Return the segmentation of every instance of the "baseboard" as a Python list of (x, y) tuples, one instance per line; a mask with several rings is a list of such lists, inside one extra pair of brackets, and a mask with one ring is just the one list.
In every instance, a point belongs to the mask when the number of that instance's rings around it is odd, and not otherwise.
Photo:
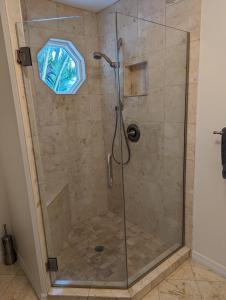
[(34, 277), (32, 273), (27, 267), (23, 259), (20, 254), (17, 253), (18, 261), (26, 276), (32, 285), (32, 286), (40, 300), (47, 300), (47, 294), (44, 294), (40, 292), (40, 288), (39, 287), (36, 283), (37, 281)]
[(226, 266), (222, 265), (211, 259), (195, 251), (192, 251), (192, 256), (193, 260), (207, 267), (213, 271), (217, 273), (226, 278)]

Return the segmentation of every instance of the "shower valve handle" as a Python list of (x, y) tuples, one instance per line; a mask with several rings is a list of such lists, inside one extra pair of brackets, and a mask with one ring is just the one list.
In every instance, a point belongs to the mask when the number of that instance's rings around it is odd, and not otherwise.
[(139, 127), (135, 124), (130, 124), (127, 129), (127, 135), (128, 139), (132, 142), (138, 142), (138, 141), (140, 138), (140, 131)]
[(128, 136), (135, 137), (136, 135), (136, 131), (135, 130), (131, 130), (128, 132)]

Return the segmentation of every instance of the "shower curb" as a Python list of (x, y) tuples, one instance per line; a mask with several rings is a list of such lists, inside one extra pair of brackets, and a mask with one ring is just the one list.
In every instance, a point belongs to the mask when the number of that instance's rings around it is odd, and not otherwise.
[(49, 300), (96, 300), (100, 299), (113, 300), (140, 300), (149, 292), (163, 280), (180, 266), (190, 255), (190, 249), (186, 247), (183, 247), (162, 263), (152, 271), (129, 288), (125, 290), (119, 289), (106, 289), (84, 288), (74, 288), (64, 287), (66, 288), (53, 287), (49, 290), (48, 297)]

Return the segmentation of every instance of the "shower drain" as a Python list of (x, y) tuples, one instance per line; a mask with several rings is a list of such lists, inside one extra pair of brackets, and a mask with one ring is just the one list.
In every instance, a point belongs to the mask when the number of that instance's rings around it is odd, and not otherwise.
[(100, 245), (97, 245), (95, 248), (96, 253), (97, 252), (101, 252), (104, 251), (104, 246)]

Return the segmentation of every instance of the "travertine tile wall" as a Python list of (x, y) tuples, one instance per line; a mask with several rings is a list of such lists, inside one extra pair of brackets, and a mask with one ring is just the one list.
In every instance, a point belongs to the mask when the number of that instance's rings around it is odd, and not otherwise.
[(58, 256), (59, 255), (62, 248), (68, 240), (68, 232), (70, 232), (71, 228), (71, 224), (69, 216), (70, 216), (70, 197), (68, 188), (67, 184), (63, 189), (56, 197), (48, 206), (47, 209), (51, 236), (52, 246), (54, 250), (54, 254)]
[[(102, 123), (99, 63), (92, 58), (92, 53), (99, 48), (98, 44), (96, 14), (46, 0), (37, 1), (33, 0), (23, 1), (24, 14), (28, 20), (67, 16), (80, 16), (81, 18), (57, 21), (50, 21), (26, 25), (33, 57), (34, 83), (35, 88), (33, 95), (37, 132), (33, 132), (33, 139), (38, 140), (37, 156), (42, 160), (36, 159), (39, 174), (39, 181), (41, 185), (42, 197), (47, 204), (56, 199), (61, 191), (68, 185), (70, 201), (70, 213), (60, 220), (71, 218), (72, 224), (99, 213), (107, 208), (106, 162), (104, 152), (103, 127)], [(36, 57), (36, 53), (48, 39), (53, 37), (67, 39), (73, 42), (85, 58), (87, 79), (76, 95), (56, 95), (43, 83), (39, 80)]]
[[(143, 127), (142, 132), (152, 140), (152, 145), (158, 145), (157, 149), (150, 149), (147, 145), (132, 145), (132, 157), (134, 157), (129, 166), (125, 168), (124, 180), (126, 200), (128, 204), (127, 209), (127, 216), (140, 223), (146, 225), (154, 231), (158, 228), (166, 233), (166, 223), (162, 222), (165, 216), (172, 220), (176, 216), (182, 217), (178, 213), (181, 209), (182, 190), (183, 142), (183, 105), (185, 85), (184, 70), (179, 70), (175, 64), (181, 65), (183, 69), (185, 65), (184, 59), (186, 35), (172, 29), (165, 29), (158, 26), (147, 25), (149, 33), (143, 31), (145, 37), (141, 42), (137, 41), (140, 33), (142, 36), (142, 29), (135, 19), (123, 17), (119, 33), (126, 41), (127, 47), (124, 51), (124, 58), (139, 56), (145, 47), (152, 52), (152, 57), (149, 63), (149, 74), (153, 72), (151, 92), (157, 100), (155, 105), (151, 104), (153, 115), (148, 109), (145, 98), (125, 99), (125, 121), (138, 121), (140, 125), (148, 118), (156, 121), (154, 128), (149, 122), (146, 133)], [(112, 6), (99, 13), (100, 33), (106, 37), (99, 41), (102, 50), (115, 57), (103, 42), (108, 38), (108, 45), (114, 42), (113, 33), (113, 24), (108, 13), (115, 11), (149, 20), (187, 31), (191, 33), (190, 52), (190, 64), (188, 100), (188, 121), (187, 152), (186, 161), (187, 165), (186, 180), (186, 228), (186, 244), (191, 247), (192, 239), (192, 213), (194, 154), (195, 136), (196, 104), (197, 82), (198, 78), (199, 40), (201, 9), (201, 0), (121, 0)], [(150, 152), (153, 156), (152, 160), (156, 166), (160, 166), (163, 161), (165, 166), (163, 174), (149, 162), (145, 164), (144, 159), (150, 159)], [(161, 67), (169, 71), (166, 80), (168, 87), (162, 87)], [(162, 147), (161, 134), (165, 135), (165, 149), (169, 157), (165, 156)], [(155, 172), (157, 176), (154, 183), (150, 184), (150, 176), (154, 176)], [(161, 118), (165, 118), (165, 128), (161, 128)], [(103, 105), (111, 108), (103, 96)], [(149, 177), (145, 184), (142, 174)], [(164, 47), (169, 48), (165, 53), (161, 52)], [(150, 165), (151, 171), (146, 170), (146, 165)], [(103, 69), (103, 73), (110, 72)], [(171, 198), (171, 203), (166, 200)], [(166, 57), (166, 65), (163, 65)], [(147, 186), (148, 190), (143, 187)]]
[[(100, 61), (101, 79), (102, 105), (102, 111), (104, 130), (105, 153), (105, 157), (112, 152), (112, 144), (115, 127), (116, 117), (116, 113), (115, 108), (119, 102), (116, 85), (114, 69), (109, 67), (109, 65), (103, 60)], [(103, 12), (103, 14), (97, 14), (98, 27), (99, 43), (100, 51), (104, 53), (114, 61), (116, 61), (116, 28), (115, 17), (114, 15)], [(122, 180), (122, 170), (121, 166), (116, 163), (112, 159), (113, 173), (113, 184), (112, 188), (108, 189), (108, 201), (109, 209), (120, 214), (123, 214), (123, 198), (122, 191), (123, 193)], [(119, 130), (120, 126), (118, 122), (118, 128), (116, 136), (115, 141), (114, 153), (117, 160), (121, 162), (121, 139)]]

